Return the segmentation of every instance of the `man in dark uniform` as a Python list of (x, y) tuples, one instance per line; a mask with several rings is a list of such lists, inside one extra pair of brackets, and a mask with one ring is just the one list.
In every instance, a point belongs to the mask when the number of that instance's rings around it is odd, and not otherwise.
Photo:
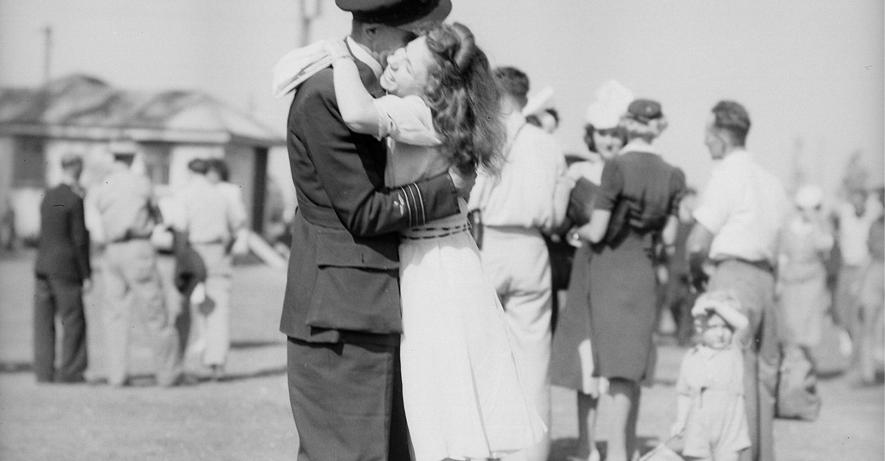
[[(290, 262), (280, 330), (288, 336), (288, 376), (291, 407), (300, 439), (299, 461), (402, 460), (410, 459), (400, 383), (399, 344), (402, 327), (398, 279), (398, 231), (458, 212), (457, 195), (470, 185), (454, 172), (396, 188), (384, 187), (385, 143), (371, 136), (350, 132), (340, 116), (333, 86), (331, 66), (315, 74), (298, 87), (288, 117), (288, 152), (299, 205), (293, 224)], [(444, 19), (452, 7), (448, 0), (336, 0), (338, 7), (353, 14), (352, 30), (346, 42), (366, 87), (375, 96), (383, 94), (377, 81), (388, 55), (414, 37), (416, 26)]]
[[(86, 323), (82, 298), (83, 290), (91, 285), (91, 271), (89, 253), (89, 237), (85, 224), (82, 190), (78, 183), (83, 167), (81, 157), (66, 154), (61, 161), (63, 178), (59, 185), (47, 190), (40, 207), (41, 223), (41, 234), (35, 267), (34, 356), (34, 370), (38, 382), (82, 382), (87, 364)], [(60, 316), (63, 329), (62, 344), (62, 357), (59, 370), (55, 370), (55, 316)]]

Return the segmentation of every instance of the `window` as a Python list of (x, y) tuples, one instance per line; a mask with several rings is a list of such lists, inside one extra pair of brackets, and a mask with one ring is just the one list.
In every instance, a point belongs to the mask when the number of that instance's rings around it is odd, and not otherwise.
[(20, 188), (31, 187), (38, 188), (43, 188), (46, 184), (46, 164), (45, 143), (43, 138), (35, 137), (18, 137), (15, 141), (15, 149), (13, 155), (13, 188)]
[(170, 174), (170, 155), (171, 145), (167, 143), (144, 143), (142, 146), (142, 157), (145, 167), (146, 173), (152, 184), (157, 185), (168, 185)]

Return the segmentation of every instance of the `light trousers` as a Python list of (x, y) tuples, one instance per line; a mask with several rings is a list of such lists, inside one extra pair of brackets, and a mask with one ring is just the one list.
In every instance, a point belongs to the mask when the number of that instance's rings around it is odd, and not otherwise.
[(103, 276), (105, 295), (104, 318), (106, 348), (105, 352), (108, 380), (111, 385), (122, 385), (126, 382), (129, 344), (129, 331), (139, 323), (143, 323), (152, 344), (156, 368), (156, 378), (159, 385), (171, 385), (181, 372), (181, 357), (179, 353), (179, 339), (167, 309), (163, 287), (157, 267), (155, 250), (148, 240), (140, 239), (125, 242), (108, 244), (104, 256)]
[(224, 366), (230, 347), (230, 304), (232, 269), (232, 256), (226, 252), (224, 244), (192, 244), (193, 248), (202, 258), (207, 269), (206, 292), (206, 301), (203, 307), (197, 306), (192, 310), (198, 341), (202, 340), (205, 347), (202, 354), (202, 361), (204, 365), (211, 366)]
[[(549, 254), (540, 232), (534, 229), (485, 227), (482, 252), (483, 267), (487, 277), (495, 287), (505, 311), (507, 319), (515, 340), (513, 345), (519, 378), (527, 397), (549, 429), (551, 416), (549, 367), (550, 363), (552, 333), (551, 329), (552, 293)], [(550, 445), (549, 435), (541, 443), (520, 452), (504, 457), (506, 461), (547, 461)]]

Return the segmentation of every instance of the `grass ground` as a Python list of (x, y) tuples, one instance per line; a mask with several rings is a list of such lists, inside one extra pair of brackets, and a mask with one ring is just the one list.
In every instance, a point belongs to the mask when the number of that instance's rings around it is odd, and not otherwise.
[[(13, 255), (0, 255), (0, 460), (295, 460), (297, 448), (297, 437), (288, 406), (285, 375), (285, 344), (277, 329), (285, 276), (262, 266), (238, 266), (235, 273), (232, 318), (232, 344), (227, 379), (217, 382), (203, 381), (195, 386), (167, 389), (151, 386), (149, 354), (136, 327), (131, 351), (132, 370), (139, 378), (133, 387), (117, 389), (102, 385), (38, 385), (30, 372), (33, 252), (23, 250)], [(883, 387), (857, 387), (847, 378), (839, 376), (821, 381), (819, 388), (824, 404), (817, 422), (776, 421), (775, 432), (778, 461), (883, 460)], [(661, 346), (656, 384), (644, 391), (638, 433), (648, 449), (665, 435), (674, 415), (674, 384), (682, 349), (675, 346)], [(573, 452), (576, 434), (574, 394), (553, 388), (552, 461), (560, 461)], [(101, 286), (99, 282), (87, 298), (87, 318), (89, 326), (90, 374), (102, 376)], [(600, 444), (604, 446), (608, 430), (606, 405), (603, 401), (599, 419)], [(169, 261), (163, 261), (163, 270), (169, 271)]]

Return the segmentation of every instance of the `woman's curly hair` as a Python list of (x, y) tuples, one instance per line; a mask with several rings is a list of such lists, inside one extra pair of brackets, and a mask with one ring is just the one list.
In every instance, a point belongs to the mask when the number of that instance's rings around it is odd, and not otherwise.
[(426, 43), (437, 65), (429, 72), (427, 86), (425, 90), (425, 99), (432, 112), (434, 127), (443, 140), (441, 150), (462, 173), (471, 173), (481, 168), (493, 173), (498, 169), (505, 132), (499, 109), (499, 95), (487, 57), (476, 45), (472, 32), (463, 24), (455, 23), (451, 25), (442, 24), (431, 29), (426, 33)]

